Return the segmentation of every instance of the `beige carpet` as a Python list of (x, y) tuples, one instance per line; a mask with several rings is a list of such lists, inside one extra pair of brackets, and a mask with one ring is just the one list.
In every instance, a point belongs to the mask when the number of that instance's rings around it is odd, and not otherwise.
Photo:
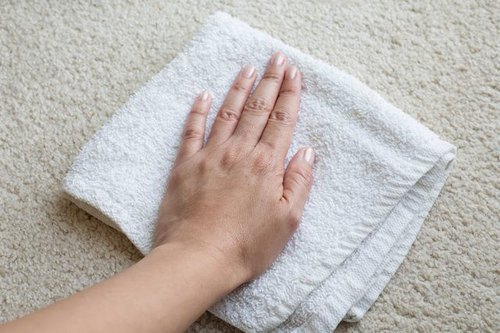
[[(432, 211), (407, 259), (371, 310), (359, 324), (341, 324), (339, 332), (402, 331), (499, 331), (499, 321), (499, 256), (500, 144), (499, 140), (500, 76), (499, 63), (500, 3), (496, 1), (380, 1), (373, 5), (370, 1), (319, 1), (315, 4), (287, 0), (225, 1), (95, 1), (88, 3), (73, 1), (5, 1), (0, 2), (0, 143), (0, 321), (5, 321), (27, 313), (118, 272), (139, 259), (140, 255), (123, 236), (92, 218), (62, 197), (60, 191), (61, 180), (82, 145), (132, 93), (176, 55), (208, 15), (217, 9), (226, 11), (302, 50), (354, 74), (398, 106), (459, 147), (455, 168), (437, 204)], [(232, 328), (207, 313), (193, 327), (192, 332), (233, 332)]]

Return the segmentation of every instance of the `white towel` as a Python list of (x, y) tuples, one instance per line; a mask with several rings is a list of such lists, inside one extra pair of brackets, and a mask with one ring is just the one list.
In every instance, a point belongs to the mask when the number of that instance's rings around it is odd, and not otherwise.
[(123, 232), (145, 255), (151, 248), (151, 239), (159, 206), (169, 172), (176, 154), (185, 118), (196, 95), (203, 89), (212, 90), (214, 99), (208, 122), (209, 127), (233, 79), (243, 64), (254, 64), (262, 74), (266, 62), (274, 50), (282, 50), (303, 72), (305, 89), (302, 94), (300, 115), (288, 158), (300, 147), (313, 146), (318, 154), (314, 170), (314, 182), (300, 227), (276, 261), (262, 276), (238, 289), (211, 308), (211, 312), (246, 332), (269, 331), (329, 332), (343, 319), (353, 321), (359, 320), (376, 299), (406, 255), (434, 201), (442, 188), (455, 155), (454, 147), (392, 105), (354, 77), (309, 56), (223, 13), (212, 15), (187, 48), (148, 83), (137, 92), (85, 146), (75, 161), (64, 182), (64, 189), (74, 202), (106, 223)]

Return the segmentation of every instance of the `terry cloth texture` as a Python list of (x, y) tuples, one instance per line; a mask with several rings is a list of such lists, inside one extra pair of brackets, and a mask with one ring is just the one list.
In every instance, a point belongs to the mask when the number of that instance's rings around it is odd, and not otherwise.
[(214, 96), (213, 110), (207, 122), (210, 126), (232, 80), (243, 64), (255, 64), (262, 74), (266, 61), (274, 50), (281, 50), (302, 70), (305, 88), (301, 101), (301, 111), (289, 156), (301, 146), (313, 146), (317, 153), (313, 186), (300, 228), (274, 264), (262, 276), (229, 295), (209, 311), (244, 331), (325, 331), (334, 329), (343, 318), (353, 321), (360, 319), (378, 296), (406, 255), (433, 203), (443, 186), (455, 154), (454, 147), (401, 111), (352, 76), (311, 57), (219, 11), (211, 16), (187, 48), (148, 83), (138, 91), (82, 149), (64, 182), (64, 190), (74, 202), (111, 226), (123, 232), (143, 254), (149, 251), (157, 213), (168, 175), (176, 154), (186, 114), (197, 93), (204, 89), (212, 89)]

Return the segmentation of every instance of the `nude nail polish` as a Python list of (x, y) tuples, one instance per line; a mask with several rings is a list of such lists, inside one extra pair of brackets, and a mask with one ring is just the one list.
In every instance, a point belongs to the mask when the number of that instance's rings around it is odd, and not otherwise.
[(305, 159), (307, 163), (312, 164), (312, 163), (314, 159), (314, 150), (310, 147), (306, 149), (304, 153), (304, 159)]
[(246, 65), (242, 68), (241, 72), (242, 76), (249, 79), (253, 77), (255, 73), (255, 68), (254, 66)]
[(202, 101), (206, 101), (208, 100), (210, 96), (209, 92), (205, 90), (205, 91), (202, 92), (199, 96), (200, 100)]
[(277, 66), (282, 66), (284, 63), (285, 59), (282, 53), (280, 52), (276, 52), (273, 57), (272, 64), (279, 65)]
[(296, 66), (292, 65), (287, 71), (287, 79), (292, 80), (296, 77), (297, 73), (298, 70)]

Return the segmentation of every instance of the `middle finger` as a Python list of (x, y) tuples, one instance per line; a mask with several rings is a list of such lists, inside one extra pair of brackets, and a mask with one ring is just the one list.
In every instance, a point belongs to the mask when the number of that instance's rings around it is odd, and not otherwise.
[(283, 53), (279, 52), (274, 53), (269, 62), (261, 80), (254, 92), (250, 97), (244, 107), (240, 120), (233, 135), (242, 139), (248, 144), (255, 146), (261, 136), (277, 98), (283, 81), (287, 60)]

